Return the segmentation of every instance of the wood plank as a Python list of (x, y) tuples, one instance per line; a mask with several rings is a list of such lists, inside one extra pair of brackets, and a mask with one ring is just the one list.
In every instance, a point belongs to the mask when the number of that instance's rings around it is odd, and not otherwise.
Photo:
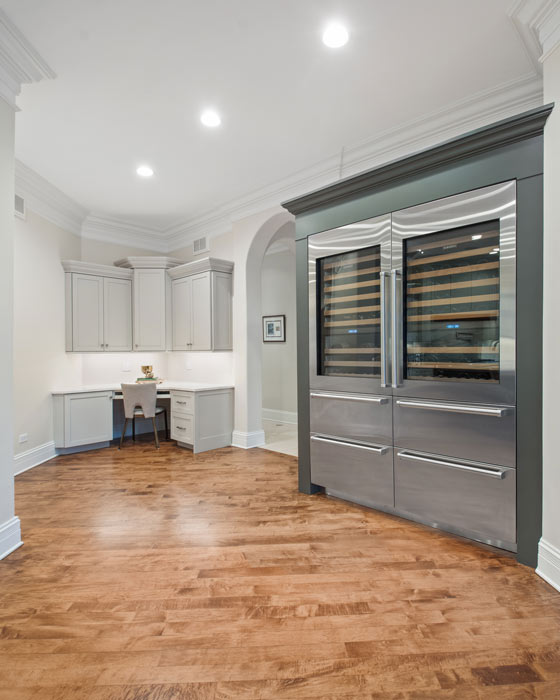
[(407, 367), (420, 368), (453, 369), (463, 369), (475, 371), (480, 370), (495, 370), (499, 369), (499, 362), (487, 362), (489, 363), (477, 362), (472, 363), (466, 362), (407, 362)]
[(339, 354), (380, 354), (380, 348), (331, 348), (329, 349), (325, 349), (324, 352), (326, 355)]
[(454, 283), (446, 283), (438, 285), (434, 285), (409, 287), (407, 291), (407, 295), (420, 294), (437, 291), (444, 291), (474, 287), (491, 286), (499, 284), (499, 277), (491, 277), (493, 278), (477, 279)]
[(324, 323), (324, 327), (349, 326), (372, 325), (380, 325), (380, 318), (375, 319), (359, 319), (347, 321), (329, 321)]
[(326, 274), (321, 277), (325, 281), (330, 281), (343, 278), (354, 277), (359, 277), (368, 274), (372, 274), (379, 273), (380, 267), (379, 265), (371, 267), (364, 268), (348, 271), (341, 272), (337, 272), (332, 274)]
[[(156, 451), (149, 436), (140, 436), (136, 443), (56, 458), (16, 477), (16, 510), (22, 521), (25, 544), (0, 563), (0, 700), (165, 700), (176, 699), (311, 700), (420, 700), (532, 697), (555, 698), (560, 694), (560, 594), (507, 553), (389, 515), (320, 495), (308, 496), (297, 491), (297, 458), (261, 449), (226, 448), (196, 455), (164, 440)], [(373, 377), (373, 370), (368, 374), (333, 372), (332, 376)]]
[(408, 268), (420, 265), (445, 261), (461, 259), (466, 259), (473, 257), (490, 254), (497, 246), (487, 246), (476, 249), (471, 249), (466, 251), (462, 251), (435, 256), (423, 257), (422, 258), (409, 261), (406, 264)]
[(355, 367), (363, 366), (365, 367), (380, 366), (380, 361), (357, 361), (353, 360), (349, 361), (334, 361), (325, 361), (325, 366), (357, 366)]
[(418, 346), (408, 345), (407, 349), (407, 353), (412, 354), (418, 354), (431, 353), (436, 354), (440, 353), (445, 354), (469, 354), (474, 353), (495, 354), (499, 354), (499, 346), (460, 346), (456, 347), (448, 346)]
[(449, 313), (431, 314), (411, 316), (407, 316), (407, 321), (438, 321), (470, 319), (477, 319), (496, 318), (499, 314), (499, 310), (490, 310), (488, 311), (474, 311)]
[(352, 307), (339, 308), (333, 309), (329, 309), (324, 311), (324, 315), (328, 316), (332, 315), (336, 315), (356, 313), (361, 313), (379, 311), (380, 309), (380, 305), (370, 305), (372, 306)]
[(452, 268), (448, 268), (432, 271), (428, 271), (417, 273), (407, 274), (407, 279), (410, 280), (444, 276), (451, 276), (459, 274), (475, 272), (499, 268), (499, 261), (494, 262), (482, 263), (469, 265)]
[(324, 291), (328, 292), (344, 290), (352, 290), (361, 288), (366, 287), (379, 286), (379, 279), (371, 280), (353, 283), (348, 283), (339, 285), (329, 286), (324, 287)]
[(407, 308), (413, 308), (429, 306), (456, 304), (471, 303), (479, 303), (487, 301), (499, 301), (499, 294), (495, 294), (489, 294), (460, 297), (449, 297), (445, 298), (416, 301), (407, 301)]
[(377, 292), (375, 293), (369, 293), (350, 295), (345, 296), (341, 297), (333, 297), (327, 298), (325, 295), (325, 303), (331, 305), (344, 302), (361, 300), (378, 299), (381, 293)]

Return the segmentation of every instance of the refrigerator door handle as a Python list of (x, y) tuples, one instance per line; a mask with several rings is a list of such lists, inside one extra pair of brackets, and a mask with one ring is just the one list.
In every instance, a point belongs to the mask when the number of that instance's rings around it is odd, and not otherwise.
[(492, 407), (476, 406), (457, 404), (452, 404), (429, 402), (424, 402), (409, 400), (397, 399), (396, 404), (400, 406), (421, 409), (480, 415), (496, 417), (500, 418), (510, 414), (512, 410), (511, 408), (496, 408)]
[(391, 352), (392, 374), (392, 387), (397, 388), (401, 385), (403, 380), (402, 335), (403, 328), (402, 319), (402, 277), (400, 271), (392, 269), (391, 274), (392, 317), (391, 318)]
[(381, 364), (380, 371), (380, 386), (384, 388), (391, 386), (388, 376), (387, 342), (390, 335), (388, 324), (389, 316), (387, 308), (387, 304), (389, 299), (386, 288), (388, 277), (387, 271), (380, 271), (380, 360)]
[(311, 441), (321, 442), (355, 448), (373, 452), (377, 454), (384, 455), (389, 451), (390, 447), (384, 447), (370, 446), (352, 442), (339, 440), (331, 438), (313, 435), (311, 437)]
[(367, 402), (381, 404), (385, 404), (389, 402), (389, 397), (360, 396), (339, 393), (323, 392), (310, 392), (310, 398), (326, 398), (353, 401)]
[(499, 467), (490, 467), (476, 466), (465, 463), (459, 463), (416, 453), (408, 451), (402, 451), (397, 453), (398, 457), (406, 459), (434, 464), (464, 471), (468, 471), (477, 473), (483, 476), (487, 476), (491, 478), (495, 478), (500, 480), (504, 479), (507, 472), (512, 470), (511, 468)]

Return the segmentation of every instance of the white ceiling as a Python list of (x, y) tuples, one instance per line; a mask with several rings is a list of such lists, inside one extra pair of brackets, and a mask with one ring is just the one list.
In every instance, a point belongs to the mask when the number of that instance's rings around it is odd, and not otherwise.
[[(91, 212), (158, 229), (210, 212), (223, 204), (300, 171), (382, 133), (478, 95), (537, 80), (535, 66), (508, 16), (510, 0), (175, 0), (0, 0), (0, 5), (57, 74), (57, 79), (25, 86), (18, 101), (16, 157)], [(325, 22), (334, 17), (344, 20), (352, 35), (344, 49), (328, 50), (319, 39)], [(208, 131), (197, 121), (202, 108), (213, 105), (223, 116), (223, 127)], [(150, 181), (136, 177), (135, 166), (146, 161), (157, 173)]]

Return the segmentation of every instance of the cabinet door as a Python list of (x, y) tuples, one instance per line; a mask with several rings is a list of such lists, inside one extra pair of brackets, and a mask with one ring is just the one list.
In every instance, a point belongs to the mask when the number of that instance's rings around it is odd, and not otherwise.
[(103, 278), (98, 276), (79, 274), (73, 274), (72, 279), (72, 350), (80, 352), (100, 352), (104, 350), (103, 325)]
[(166, 330), (165, 279), (166, 271), (162, 269), (135, 269), (134, 274), (134, 351), (162, 351), (166, 349)]
[(212, 275), (212, 316), (213, 350), (232, 350), (232, 275), (227, 273), (215, 272)]
[(64, 395), (64, 447), (72, 447), (109, 441), (112, 439), (112, 392), (94, 392)]
[(190, 276), (172, 281), (172, 350), (190, 350), (192, 342), (192, 282)]
[(104, 345), (106, 351), (132, 351), (132, 282), (128, 280), (104, 278)]
[(192, 344), (189, 349), (196, 351), (201, 351), (212, 350), (211, 296), (210, 277), (210, 271), (196, 275), (190, 277), (192, 285)]

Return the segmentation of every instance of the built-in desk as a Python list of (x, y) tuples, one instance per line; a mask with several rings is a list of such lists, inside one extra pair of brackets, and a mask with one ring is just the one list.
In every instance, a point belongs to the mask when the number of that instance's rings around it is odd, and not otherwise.
[[(196, 453), (230, 445), (233, 426), (233, 386), (173, 381), (169, 380), (157, 385), (158, 399), (168, 399), (170, 403), (171, 438), (177, 441), (178, 446), (190, 448)], [(121, 384), (108, 384), (61, 388), (53, 391), (54, 417), (54, 444), (60, 454), (107, 447), (114, 436), (113, 410), (115, 401), (122, 401)]]

